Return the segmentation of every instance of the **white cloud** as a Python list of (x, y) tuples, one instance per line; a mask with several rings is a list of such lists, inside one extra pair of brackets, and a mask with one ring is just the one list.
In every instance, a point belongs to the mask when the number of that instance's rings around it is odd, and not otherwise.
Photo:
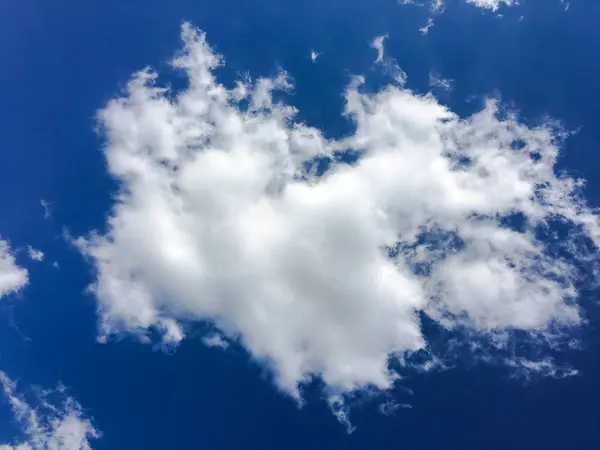
[(202, 341), (206, 346), (211, 347), (223, 348), (224, 349), (229, 347), (229, 342), (226, 341), (221, 335), (217, 334), (213, 334), (203, 337)]
[(512, 6), (518, 3), (516, 0), (466, 0), (466, 2), (472, 4), (477, 7), (494, 11), (498, 10), (502, 6)]
[[(99, 432), (94, 428), (89, 419), (85, 418), (79, 405), (73, 398), (67, 398), (62, 404), (58, 405), (49, 403), (47, 399), (49, 392), (42, 392), (38, 401), (39, 405), (31, 406), (25, 399), (16, 392), (17, 384), (0, 371), (0, 385), (18, 423), (22, 425), (26, 438), (25, 442), (5, 444), (0, 444), (0, 450), (91, 450), (89, 439), (99, 437)], [(59, 388), (57, 393), (63, 393), (64, 388)]]
[[(518, 0), (463, 0), (467, 3), (471, 4), (476, 7), (496, 12), (502, 6), (508, 7), (520, 4)], [(444, 11), (445, 7), (445, 0), (399, 0), (399, 3), (403, 5), (407, 5), (428, 6), (433, 13), (440, 13)], [(566, 0), (561, 0), (559, 1), (563, 2)]]
[(28, 247), (28, 254), (29, 258), (35, 261), (42, 261), (44, 258), (44, 254), (42, 251), (34, 249), (33, 247), (29, 246)]
[(394, 58), (384, 56), (384, 41), (387, 37), (387, 35), (375, 37), (371, 43), (371, 47), (377, 50), (377, 56), (375, 63), (381, 65), (385, 73), (389, 75), (398, 85), (403, 86), (407, 80), (407, 74), (403, 71)]
[(371, 47), (375, 49), (377, 52), (377, 57), (375, 61), (377, 63), (381, 62), (383, 61), (384, 53), (384, 42), (387, 37), (387, 35), (383, 35), (381, 36), (377, 36), (373, 39), (371, 43)]
[(535, 376), (539, 376), (555, 378), (559, 379), (578, 375), (579, 371), (571, 366), (564, 364), (558, 364), (550, 358), (546, 358), (541, 360), (530, 360), (520, 358), (508, 361), (507, 360), (507, 365), (515, 370), (514, 375), (529, 379)]
[(428, 33), (430, 28), (434, 26), (434, 21), (432, 17), (429, 17), (426, 24), (422, 27), (419, 30), (420, 33), (425, 35), (426, 34)]
[(52, 205), (51, 203), (47, 201), (42, 199), (40, 202), (41, 205), (44, 211), (44, 218), (47, 219), (51, 218), (52, 214), (52, 213), (51, 209)]
[(0, 298), (10, 293), (18, 291), (28, 283), (28, 273), (26, 269), (21, 268), (17, 265), (13, 254), (12, 253), (8, 242), (4, 240), (0, 240)]
[[(490, 101), (472, 117), (459, 118), (430, 95), (421, 96), (395, 85), (373, 94), (363, 93), (359, 77), (345, 91), (346, 113), (356, 124), (355, 132), (341, 141), (326, 140), (319, 130), (294, 122), (294, 108), (273, 101), (271, 90), (290, 88), (283, 74), (273, 79), (244, 80), (232, 91), (217, 83), (212, 72), (222, 61), (207, 44), (204, 35), (185, 24), (182, 33), (186, 49), (172, 64), (189, 75), (189, 89), (175, 94), (155, 85), (156, 75), (148, 69), (135, 75), (123, 97), (112, 100), (98, 115), (106, 141), (105, 152), (109, 171), (123, 186), (108, 222), (107, 235), (94, 234), (77, 242), (94, 263), (98, 275), (92, 289), (97, 298), (102, 337), (123, 333), (146, 334), (149, 328), (159, 329), (171, 345), (184, 338), (187, 323), (211, 320), (221, 334), (242, 344), (254, 358), (269, 365), (279, 388), (298, 398), (301, 384), (319, 375), (329, 390), (332, 410), (345, 422), (348, 414), (339, 398), (361, 387), (388, 389), (399, 375), (389, 367), (390, 361), (409, 361), (414, 352), (428, 348), (418, 314), (426, 314), (442, 327), (484, 337), (515, 330), (549, 339), (557, 332), (582, 323), (576, 290), (579, 274), (572, 263), (581, 256), (580, 235), (588, 235), (596, 246), (600, 241), (598, 217), (577, 194), (582, 182), (554, 172), (561, 135), (551, 124), (531, 129)], [(308, 166), (317, 158), (329, 159), (332, 168), (318, 178)], [(361, 158), (351, 166), (339, 160), (334, 151), (361, 151)], [(425, 370), (436, 363), (432, 360), (419, 365)], [(247, 110), (237, 103), (246, 98)], [(552, 237), (557, 230), (565, 236)]]
[(429, 76), (429, 86), (433, 88), (441, 89), (445, 91), (448, 91), (452, 89), (452, 80), (443, 78), (430, 73)]
[(400, 404), (393, 400), (388, 400), (380, 404), (379, 409), (380, 413), (387, 416), (393, 416), (398, 409), (403, 408), (409, 408), (413, 407), (409, 404)]

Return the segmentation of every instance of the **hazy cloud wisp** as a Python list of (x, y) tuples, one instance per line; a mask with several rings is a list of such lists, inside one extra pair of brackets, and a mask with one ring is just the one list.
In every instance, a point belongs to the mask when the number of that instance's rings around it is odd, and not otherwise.
[[(6, 444), (0, 444), (0, 450), (91, 450), (89, 439), (99, 437), (99, 432), (94, 428), (89, 419), (85, 418), (82, 412), (81, 407), (74, 399), (67, 397), (61, 405), (49, 403), (47, 399), (49, 392), (41, 392), (37, 399), (37, 405), (33, 406), (28, 403), (25, 398), (17, 393), (17, 384), (4, 373), (0, 371), (0, 386), (17, 422), (22, 425), (26, 438), (23, 442)], [(62, 394), (63, 388), (59, 388), (58, 392)]]

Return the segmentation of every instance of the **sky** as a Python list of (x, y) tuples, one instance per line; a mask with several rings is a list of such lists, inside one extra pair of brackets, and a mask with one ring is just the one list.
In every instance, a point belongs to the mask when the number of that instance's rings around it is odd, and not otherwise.
[(0, 450), (38, 450), (199, 448), (208, 450), (297, 449), (597, 449), (599, 440), (600, 312), (598, 305), (600, 227), (599, 130), (600, 3), (590, 0), (370, 0), (284, 2), (272, 0), (144, 1), (3, 0), (0, 4), (0, 172)]

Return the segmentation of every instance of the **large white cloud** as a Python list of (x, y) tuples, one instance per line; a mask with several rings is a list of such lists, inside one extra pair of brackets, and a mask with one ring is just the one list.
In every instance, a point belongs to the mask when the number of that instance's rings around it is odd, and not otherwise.
[[(129, 332), (144, 336), (151, 328), (160, 330), (167, 344), (183, 339), (187, 324), (209, 320), (226, 340), (238, 340), (253, 357), (270, 365), (278, 387), (298, 397), (300, 384), (319, 375), (334, 397), (367, 386), (388, 389), (397, 376), (389, 364), (428, 347), (419, 314), (426, 314), (444, 328), (494, 336), (513, 330), (548, 338), (583, 321), (577, 298), (579, 243), (585, 235), (596, 246), (600, 241), (598, 218), (577, 193), (582, 183), (554, 170), (562, 136), (552, 124), (529, 128), (490, 100), (479, 113), (461, 119), (428, 95), (422, 96), (393, 84), (374, 94), (365, 93), (358, 77), (346, 89), (346, 113), (356, 124), (355, 132), (341, 140), (326, 140), (319, 130), (294, 121), (294, 108), (273, 101), (272, 90), (290, 88), (284, 74), (250, 83), (247, 79), (230, 90), (217, 82), (212, 72), (221, 62), (201, 33), (184, 24), (182, 35), (186, 47), (172, 64), (189, 76), (189, 87), (176, 93), (155, 85), (156, 74), (149, 69), (135, 75), (123, 97), (112, 100), (99, 112), (108, 170), (122, 185), (105, 233), (78, 239), (78, 245), (95, 263), (97, 278), (92, 288), (97, 298), (102, 337)], [(347, 150), (361, 152), (358, 161), (349, 165), (340, 156)], [(315, 160), (331, 163), (328, 171), (317, 177)]]
[(18, 291), (26, 285), (28, 281), (28, 274), (27, 270), (18, 266), (12, 253), (8, 242), (4, 240), (0, 240), (0, 298), (10, 293)]
[[(0, 444), (0, 450), (91, 450), (89, 439), (99, 437), (99, 432), (94, 428), (89, 419), (85, 418), (79, 404), (73, 399), (69, 397), (61, 404), (54, 404), (47, 401), (50, 393), (42, 391), (38, 394), (37, 403), (34, 407), (28, 403), (25, 398), (17, 393), (17, 384), (8, 377), (5, 373), (0, 371), (0, 387), (13, 412), (18, 423), (22, 425), (26, 438), (23, 442), (6, 444)], [(64, 389), (60, 388), (58, 393), (62, 393)]]

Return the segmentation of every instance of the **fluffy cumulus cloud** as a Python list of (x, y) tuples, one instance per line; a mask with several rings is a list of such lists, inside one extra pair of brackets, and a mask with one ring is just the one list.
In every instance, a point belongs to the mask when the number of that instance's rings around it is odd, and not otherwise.
[(0, 298), (10, 293), (18, 291), (26, 285), (28, 281), (28, 274), (27, 270), (22, 268), (17, 265), (15, 259), (8, 242), (4, 240), (0, 240)]
[(4, 444), (0, 444), (0, 450), (91, 450), (89, 439), (100, 437), (98, 431), (94, 428), (89, 419), (85, 418), (78, 403), (68, 396), (62, 404), (54, 404), (47, 401), (51, 394), (64, 394), (64, 388), (59, 388), (58, 392), (40, 391), (36, 399), (36, 406), (30, 405), (25, 398), (17, 393), (17, 385), (4, 373), (0, 371), (0, 387), (18, 423), (22, 425), (25, 438), (23, 442)]
[[(580, 325), (584, 319), (577, 301), (581, 261), (600, 241), (598, 217), (579, 195), (582, 182), (554, 170), (563, 136), (552, 124), (529, 127), (491, 100), (475, 115), (462, 119), (428, 95), (419, 95), (395, 83), (375, 93), (368, 93), (361, 78), (354, 78), (345, 91), (345, 114), (355, 123), (354, 133), (341, 139), (326, 139), (319, 130), (297, 122), (294, 108), (273, 99), (273, 90), (290, 90), (285, 74), (226, 87), (216, 81), (213, 71), (223, 62), (207, 43), (204, 34), (185, 24), (182, 31), (184, 48), (172, 65), (187, 75), (190, 85), (177, 93), (156, 85), (157, 74), (148, 69), (134, 75), (122, 97), (110, 101), (99, 113), (108, 170), (122, 184), (104, 234), (93, 233), (77, 243), (94, 264), (96, 276), (92, 289), (97, 298), (101, 337), (126, 333), (141, 336), (159, 330), (166, 344), (177, 344), (194, 323), (209, 322), (216, 328), (206, 340), (209, 345), (234, 340), (271, 369), (279, 389), (300, 397), (302, 384), (317, 376), (326, 384), (334, 409), (344, 416), (339, 398), (362, 387), (389, 389), (411, 356), (430, 353), (430, 341), (423, 329), (423, 319), (443, 330), (474, 339), (488, 336), (497, 348), (512, 333), (548, 340)], [(518, 360), (519, 367), (549, 365), (549, 359), (541, 362)]]

